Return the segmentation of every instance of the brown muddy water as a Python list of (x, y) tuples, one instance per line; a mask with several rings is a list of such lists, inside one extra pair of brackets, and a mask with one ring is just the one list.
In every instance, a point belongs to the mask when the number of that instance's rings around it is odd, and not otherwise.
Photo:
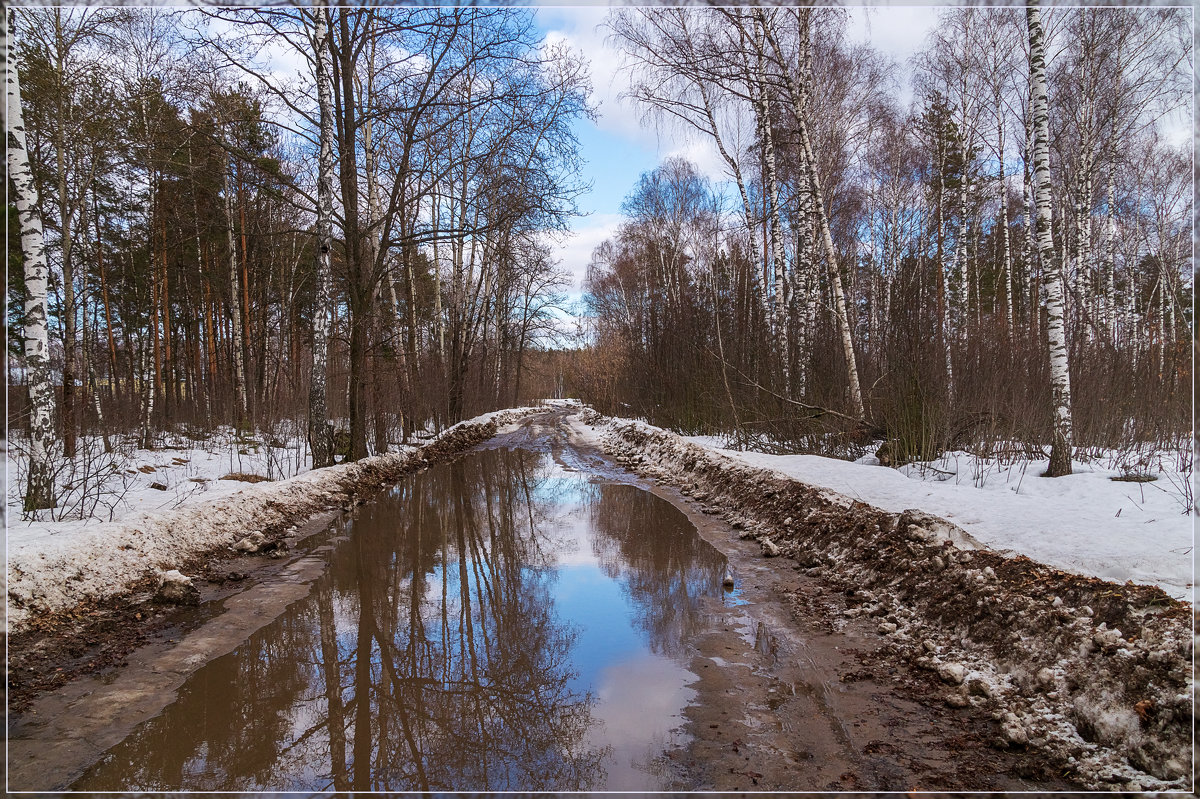
[(544, 452), (497, 448), (421, 472), (304, 544), (328, 561), (310, 593), (235, 650), (202, 666), (183, 685), (173, 703), (106, 752), (71, 788), (84, 791), (255, 790), (655, 790), (672, 784), (666, 751), (680, 742), (683, 710), (693, 695), (687, 642), (707, 623), (702, 609), (735, 602), (721, 587), (727, 563), (677, 508), (641, 488), (571, 470)]

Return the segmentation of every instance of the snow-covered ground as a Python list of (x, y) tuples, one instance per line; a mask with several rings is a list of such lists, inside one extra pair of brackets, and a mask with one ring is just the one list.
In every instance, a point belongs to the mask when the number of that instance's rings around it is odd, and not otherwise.
[(1188, 484), (1189, 475), (1159, 471), (1154, 482), (1113, 481), (1122, 472), (1079, 463), (1074, 474), (1056, 479), (1041, 478), (1049, 463), (1029, 460), (1018, 466), (990, 464), (960, 452), (929, 468), (913, 465), (900, 471), (865, 463), (854, 463), (816, 456), (781, 456), (724, 451), (729, 455), (756, 467), (772, 469), (793, 478), (830, 489), (892, 512), (915, 508), (944, 517), (959, 526), (988, 548), (1007, 554), (1021, 554), (1051, 566), (1112, 581), (1158, 585), (1177, 599), (1194, 600), (1193, 515), (1185, 513), (1188, 505), (1179, 486)]
[[(299, 443), (241, 440), (226, 430), (203, 442), (167, 440), (162, 448), (151, 451), (133, 449), (105, 456), (97, 446), (87, 472), (103, 471), (99, 485), (88, 490), (100, 500), (86, 506), (91, 518), (22, 520), (19, 490), (20, 458), (10, 449), (7, 461), (8, 493), (4, 587), (6, 595), (39, 610), (64, 608), (87, 597), (102, 597), (115, 593), (150, 570), (168, 570), (191, 554), (234, 542), (251, 531), (338, 505), (352, 488), (378, 470), (394, 473), (417, 455), (415, 447), (399, 447), (400, 451), (315, 471)], [(522, 417), (541, 408), (520, 408), (484, 414), (443, 431), (439, 440), (464, 427), (496, 421), (502, 432)], [(27, 618), (30, 610), (8, 603), (7, 624)], [(248, 474), (268, 478), (257, 483), (244, 480)], [(243, 479), (221, 479), (234, 473)], [(70, 497), (63, 504), (75, 503), (79, 497)]]
[[(201, 437), (163, 435), (154, 451), (133, 446), (132, 437), (111, 439), (112, 451), (106, 453), (99, 437), (81, 437), (76, 462), (60, 466), (57, 476), (59, 504), (54, 510), (40, 511), (33, 520), (23, 515), (21, 492), (24, 486), (24, 454), (13, 447), (5, 449), (6, 488), (7, 552), (59, 538), (70, 538), (101, 524), (154, 515), (184, 507), (219, 500), (264, 482), (284, 480), (311, 471), (311, 455), (301, 433), (283, 431), (271, 436), (240, 434), (226, 426)], [(419, 445), (434, 437), (433, 431), (425, 430), (415, 433), (413, 443)], [(392, 443), (391, 451), (403, 454), (416, 448)]]
[(1148, 470), (1153, 482), (1113, 481), (1127, 474), (1122, 468), (1108, 468), (1104, 459), (1074, 464), (1074, 474), (1056, 479), (1041, 478), (1049, 463), (1043, 459), (1005, 463), (981, 459), (964, 452), (948, 453), (937, 461), (894, 469), (879, 466), (872, 456), (853, 462), (811, 455), (774, 455), (723, 449), (721, 440), (713, 437), (687, 437), (690, 441), (755, 467), (772, 470), (805, 483), (820, 486), (891, 512), (916, 509), (947, 518), (988, 548), (1007, 554), (1021, 554), (1050, 566), (1111, 581), (1158, 585), (1174, 598), (1194, 601), (1194, 515), (1189, 514), (1191, 475), (1165, 459)]
[(222, 429), (203, 440), (169, 437), (156, 450), (144, 450), (114, 440), (114, 452), (105, 453), (98, 439), (81, 439), (79, 461), (91, 460), (87, 467), (82, 464), (59, 472), (59, 508), (39, 512), (37, 520), (23, 518), (21, 503), (24, 464), (20, 454), (8, 449), (6, 467), (12, 482), (6, 486), (7, 550), (14, 552), (41, 541), (73, 537), (81, 531), (105, 524), (221, 499), (257, 484), (249, 481), (261, 477), (263, 482), (285, 479), (311, 470), (311, 459), (303, 442), (292, 439), (284, 441), (239, 436), (229, 429)]

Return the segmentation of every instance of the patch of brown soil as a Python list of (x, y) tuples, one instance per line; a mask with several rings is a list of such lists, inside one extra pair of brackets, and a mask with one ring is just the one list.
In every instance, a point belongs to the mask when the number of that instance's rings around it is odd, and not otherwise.
[(229, 473), (217, 479), (222, 480), (227, 480), (244, 482), (253, 484), (263, 482), (271, 482), (270, 478), (256, 474), (239, 472), (237, 473)]

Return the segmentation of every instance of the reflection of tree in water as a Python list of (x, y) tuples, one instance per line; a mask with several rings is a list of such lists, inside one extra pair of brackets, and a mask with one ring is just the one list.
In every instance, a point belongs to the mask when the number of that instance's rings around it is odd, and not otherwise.
[(694, 527), (678, 509), (647, 491), (628, 485), (593, 485), (587, 504), (594, 533), (593, 548), (605, 574), (624, 583), (635, 608), (639, 626), (647, 633), (650, 649), (655, 653), (675, 656), (682, 653), (683, 642), (698, 631), (703, 622), (698, 600), (702, 597), (720, 595), (726, 558), (699, 536)]
[(571, 690), (570, 652), (575, 632), (555, 618), (549, 590), (553, 557), (540, 531), (550, 510), (537, 492), (537, 456), (526, 452), (490, 451), (416, 476), (387, 499), (359, 509), (348, 540), (335, 551), (330, 569), (309, 595), (237, 651), (201, 669), (164, 715), (142, 726), (75, 786), (81, 788), (250, 790), (262, 787), (329, 790), (587, 790), (602, 780), (604, 751), (584, 747), (585, 733), (593, 721), (594, 697)]

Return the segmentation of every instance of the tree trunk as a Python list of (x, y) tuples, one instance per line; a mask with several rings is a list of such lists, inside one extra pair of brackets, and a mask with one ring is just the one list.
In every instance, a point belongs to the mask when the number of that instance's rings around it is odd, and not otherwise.
[(110, 371), (109, 376), (112, 399), (116, 400), (120, 399), (117, 353), (113, 329), (111, 309), (107, 284), (106, 268), (103, 256), (103, 244), (101, 230), (101, 222), (97, 202), (93, 194), (93, 213), (96, 230), (96, 249), (97, 264), (100, 280), (101, 296), (103, 304), (107, 342), (108, 346)]
[[(68, 460), (74, 458), (76, 449), (76, 353), (77, 338), (76, 319), (77, 315), (73, 258), (74, 254), (71, 209), (68, 199), (65, 129), (68, 123), (63, 105), (63, 93), (66, 89), (62, 51), (60, 47), (55, 66), (58, 85), (56, 104), (57, 117), (54, 143), (58, 196), (63, 284), (62, 306), (63, 338), (62, 409), (63, 453)], [(63, 33), (61, 11), (55, 11), (56, 41), (61, 42)]]
[(331, 72), (326, 9), (318, 8), (315, 12), (315, 30), (314, 39), (317, 89), (320, 118), (317, 201), (316, 290), (312, 320), (313, 328), (312, 361), (308, 408), (308, 435), (314, 469), (334, 465), (332, 432), (327, 421), (327, 381), (329, 314), (332, 290), (331, 268), (333, 169), (333, 115), (331, 93)]
[(9, 178), (12, 182), (14, 203), (19, 215), (26, 292), (24, 327), (24, 349), (31, 406), (29, 458), (24, 505), (25, 513), (55, 507), (56, 502), (51, 463), (54, 441), (55, 392), (51, 384), (47, 314), (48, 267), (45, 254), (43, 231), (36, 188), (29, 160), (13, 42), (9, 35), (9, 26), (14, 21), (6, 14), (2, 18), (7, 78), (6, 92), (7, 112), (7, 159)]
[(250, 401), (255, 394), (252, 390), (247, 376), (252, 373), (252, 362), (250, 357), (252, 336), (250, 328), (251, 310), (249, 295), (248, 254), (243, 175), (240, 166), (238, 172), (236, 194), (238, 209), (241, 258), (241, 289), (235, 301), (240, 303), (241, 335), (242, 350), (240, 356), (243, 372), (243, 395), (246, 406), (247, 422), (250, 427), (254, 427), (254, 417), (251, 412), (256, 410), (256, 405)]
[(340, 71), (340, 105), (338, 109), (341, 123), (340, 164), (346, 262), (348, 279), (349, 333), (349, 355), (348, 408), (350, 444), (348, 460), (358, 460), (367, 456), (366, 411), (367, 360), (371, 309), (371, 266), (363, 259), (358, 203), (357, 133), (359, 125), (354, 77), (357, 66), (356, 59), (360, 49), (351, 36), (350, 14), (358, 13), (344, 7), (337, 10), (339, 27), (337, 67)]
[(1034, 171), (1036, 194), (1038, 241), (1046, 290), (1046, 304), (1053, 417), (1053, 437), (1050, 461), (1047, 476), (1056, 477), (1071, 473), (1072, 427), (1068, 354), (1065, 333), (1062, 272), (1055, 266), (1052, 233), (1049, 144), (1049, 120), (1043, 35), (1037, 0), (1026, 8), (1030, 47), (1030, 70), (1033, 106), (1034, 144)]
[(1115, 178), (1110, 172), (1107, 189), (1107, 217), (1105, 229), (1104, 257), (1104, 294), (1102, 327), (1106, 342), (1116, 345), (1114, 320), (1115, 312), (1115, 249), (1116, 243)]
[(766, 196), (770, 226), (768, 233), (774, 287), (770, 309), (774, 340), (779, 353), (783, 383), (783, 392), (785, 396), (789, 394), (789, 377), (788, 332), (786, 322), (783, 234), (779, 202), (779, 187), (769, 100), (761, 64), (756, 77), (760, 87), (755, 102), (755, 113), (762, 145), (766, 182)]
[(234, 228), (233, 193), (231, 177), (231, 167), (232, 155), (228, 155), (223, 173), (224, 185), (227, 242), (229, 250), (229, 279), (230, 291), (229, 302), (232, 326), (232, 347), (235, 364), (234, 378), (238, 417), (236, 425), (240, 430), (248, 421), (247, 380), (244, 353), (243, 330), (241, 318), (237, 258), (237, 248)]
[[(784, 70), (787, 88), (793, 102), (801, 147), (800, 154), (818, 221), (828, 263), (831, 291), (833, 295), (844, 357), (846, 362), (848, 385), (853, 412), (857, 419), (865, 419), (865, 411), (860, 384), (850, 322), (835, 248), (833, 242), (810, 137), (804, 115), (802, 96), (799, 87), (790, 71)], [(783, 53), (760, 10), (756, 10), (756, 17), (778, 58), (783, 61)]]
[(999, 189), (1000, 201), (1000, 221), (1002, 232), (1003, 251), (1001, 264), (1002, 274), (999, 283), (1004, 287), (1005, 297), (1005, 310), (1004, 325), (1006, 334), (1011, 338), (1013, 330), (1013, 282), (1007, 194), (1008, 184), (1005, 169), (1004, 153), (1005, 147), (1003, 114), (999, 96), (997, 96), (996, 112), (998, 129), (998, 154), (1000, 185)]
[(937, 298), (938, 322), (938, 335), (945, 362), (946, 388), (947, 398), (952, 398), (954, 381), (949, 303), (949, 293), (948, 274), (945, 263), (946, 223), (946, 197), (945, 176), (947, 156), (947, 148), (944, 136), (939, 135), (937, 140), (938, 166), (938, 191), (937, 195), (936, 266), (938, 273)]

